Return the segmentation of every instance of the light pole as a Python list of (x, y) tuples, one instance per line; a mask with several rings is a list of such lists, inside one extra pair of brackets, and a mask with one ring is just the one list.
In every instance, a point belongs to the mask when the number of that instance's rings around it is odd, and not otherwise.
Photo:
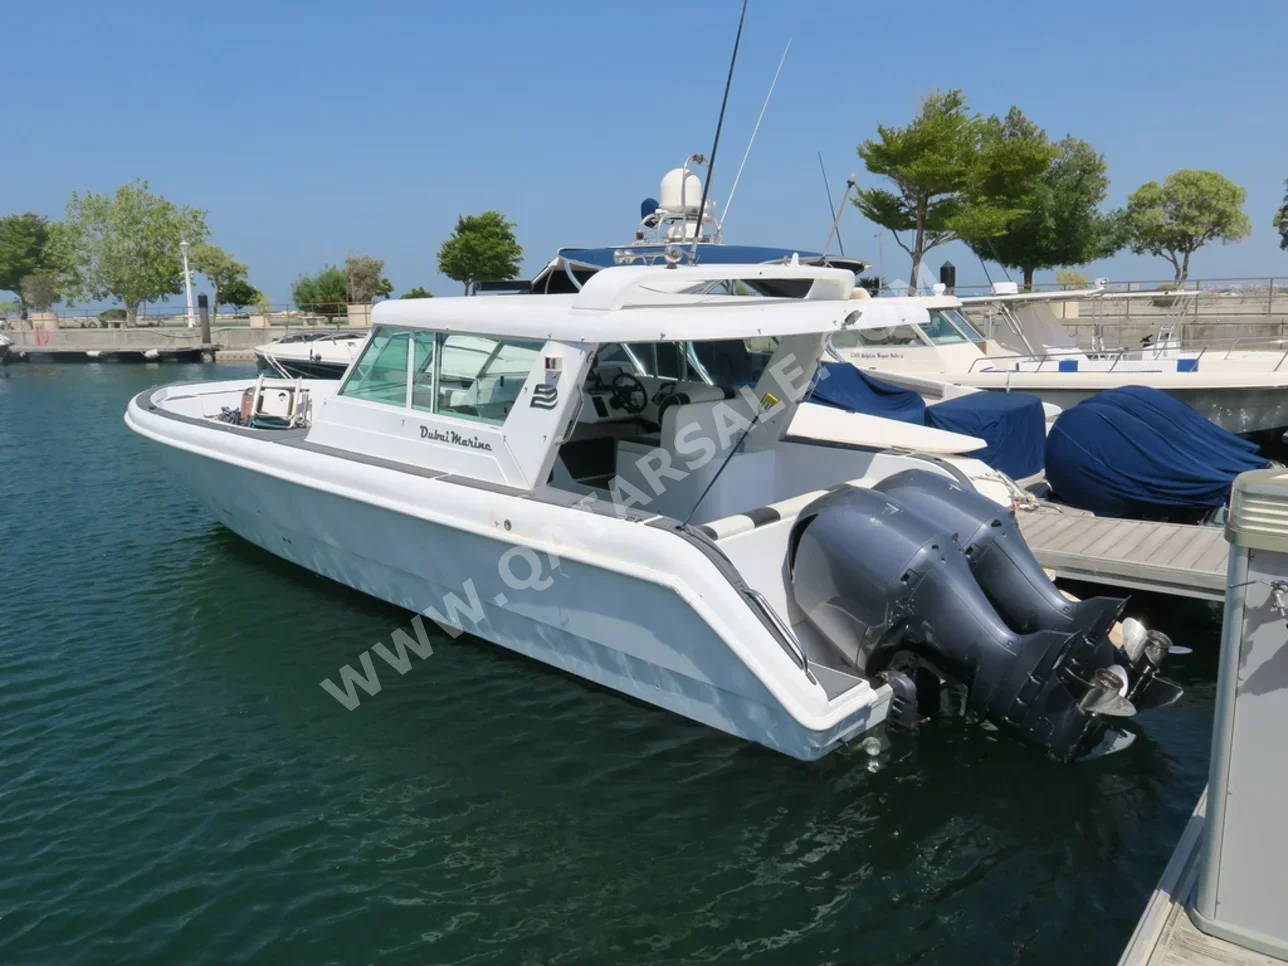
[(181, 238), (180, 245), (182, 257), (184, 281), (185, 285), (187, 314), (186, 315), (187, 327), (192, 328), (196, 325), (194, 309), (191, 276), (188, 255), (190, 245), (186, 238)]

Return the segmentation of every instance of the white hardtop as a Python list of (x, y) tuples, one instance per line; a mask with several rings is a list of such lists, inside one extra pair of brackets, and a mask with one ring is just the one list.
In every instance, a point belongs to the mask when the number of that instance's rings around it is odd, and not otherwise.
[[(613, 267), (596, 272), (575, 295), (522, 295), (388, 300), (373, 307), (372, 323), (528, 340), (599, 344), (733, 339), (833, 332), (846, 328), (891, 325), (876, 301), (851, 300), (855, 279), (851, 271), (804, 265), (725, 264), (672, 267), (644, 266)], [(813, 283), (804, 298), (766, 298), (692, 293), (705, 282), (756, 280), (808, 280)]]

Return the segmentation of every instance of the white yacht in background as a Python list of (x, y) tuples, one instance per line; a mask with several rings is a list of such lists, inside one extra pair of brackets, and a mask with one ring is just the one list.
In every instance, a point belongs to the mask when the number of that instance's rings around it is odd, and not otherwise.
[(287, 378), (339, 379), (356, 357), (366, 338), (366, 332), (312, 332), (288, 337), (254, 348), (257, 366), (261, 371), (268, 372)]
[[(240, 380), (146, 390), (129, 403), (125, 422), (152, 441), (220, 522), (255, 544), (310, 570), (646, 702), (802, 759), (818, 758), (888, 719), (911, 727), (921, 711), (954, 702), (1016, 739), (1064, 761), (1084, 755), (1113, 735), (1113, 719), (1174, 699), (1179, 690), (1155, 674), (1170, 642), (1134, 624), (1115, 645), (1108, 634), (1125, 602), (1104, 597), (1075, 603), (1057, 591), (1028, 552), (1009, 507), (1015, 485), (971, 456), (980, 439), (807, 403), (830, 336), (894, 321), (886, 304), (852, 301), (853, 272), (805, 265), (707, 265), (609, 268), (588, 278), (576, 294), (388, 301), (374, 307), (372, 332), (343, 381)], [(717, 345), (738, 365), (738, 379), (700, 378), (693, 345)], [(751, 299), (705, 292), (718, 282), (799, 288), (803, 297)]]
[[(1233, 346), (1218, 349), (1186, 348), (1177, 342), (1166, 325), (1155, 342), (1130, 349), (1081, 350), (1049, 307), (1054, 303), (1076, 301), (1086, 304), (1106, 295), (1104, 289), (1050, 293), (1001, 295), (960, 298), (949, 294), (881, 298), (901, 315), (899, 323), (886, 329), (849, 332), (835, 342), (841, 357), (862, 368), (950, 381), (967, 387), (1032, 393), (1062, 410), (1102, 391), (1132, 384), (1167, 392), (1225, 430), (1241, 435), (1285, 430), (1288, 421), (1288, 352), (1245, 351)], [(1141, 293), (1143, 300), (1182, 299), (1194, 293)], [(979, 324), (986, 314), (992, 325)]]

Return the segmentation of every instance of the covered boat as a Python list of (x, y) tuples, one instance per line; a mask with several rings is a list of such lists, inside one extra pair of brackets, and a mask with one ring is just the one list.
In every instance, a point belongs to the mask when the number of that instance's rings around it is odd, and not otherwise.
[(1047, 438), (1045, 455), (1047, 479), (1059, 501), (1106, 516), (1192, 521), (1206, 517), (1227, 504), (1233, 482), (1238, 473), (1267, 466), (1254, 444), (1222, 429), (1165, 393), (1143, 386), (1129, 386), (1100, 393), (1063, 412), (1055, 421)]

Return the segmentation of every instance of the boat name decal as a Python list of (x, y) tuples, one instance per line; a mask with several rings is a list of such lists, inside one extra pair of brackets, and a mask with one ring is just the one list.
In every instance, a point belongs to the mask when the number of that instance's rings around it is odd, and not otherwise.
[(425, 440), (446, 443), (472, 449), (487, 451), (492, 451), (492, 444), (475, 436), (466, 437), (453, 430), (443, 430), (420, 425), (420, 439)]

